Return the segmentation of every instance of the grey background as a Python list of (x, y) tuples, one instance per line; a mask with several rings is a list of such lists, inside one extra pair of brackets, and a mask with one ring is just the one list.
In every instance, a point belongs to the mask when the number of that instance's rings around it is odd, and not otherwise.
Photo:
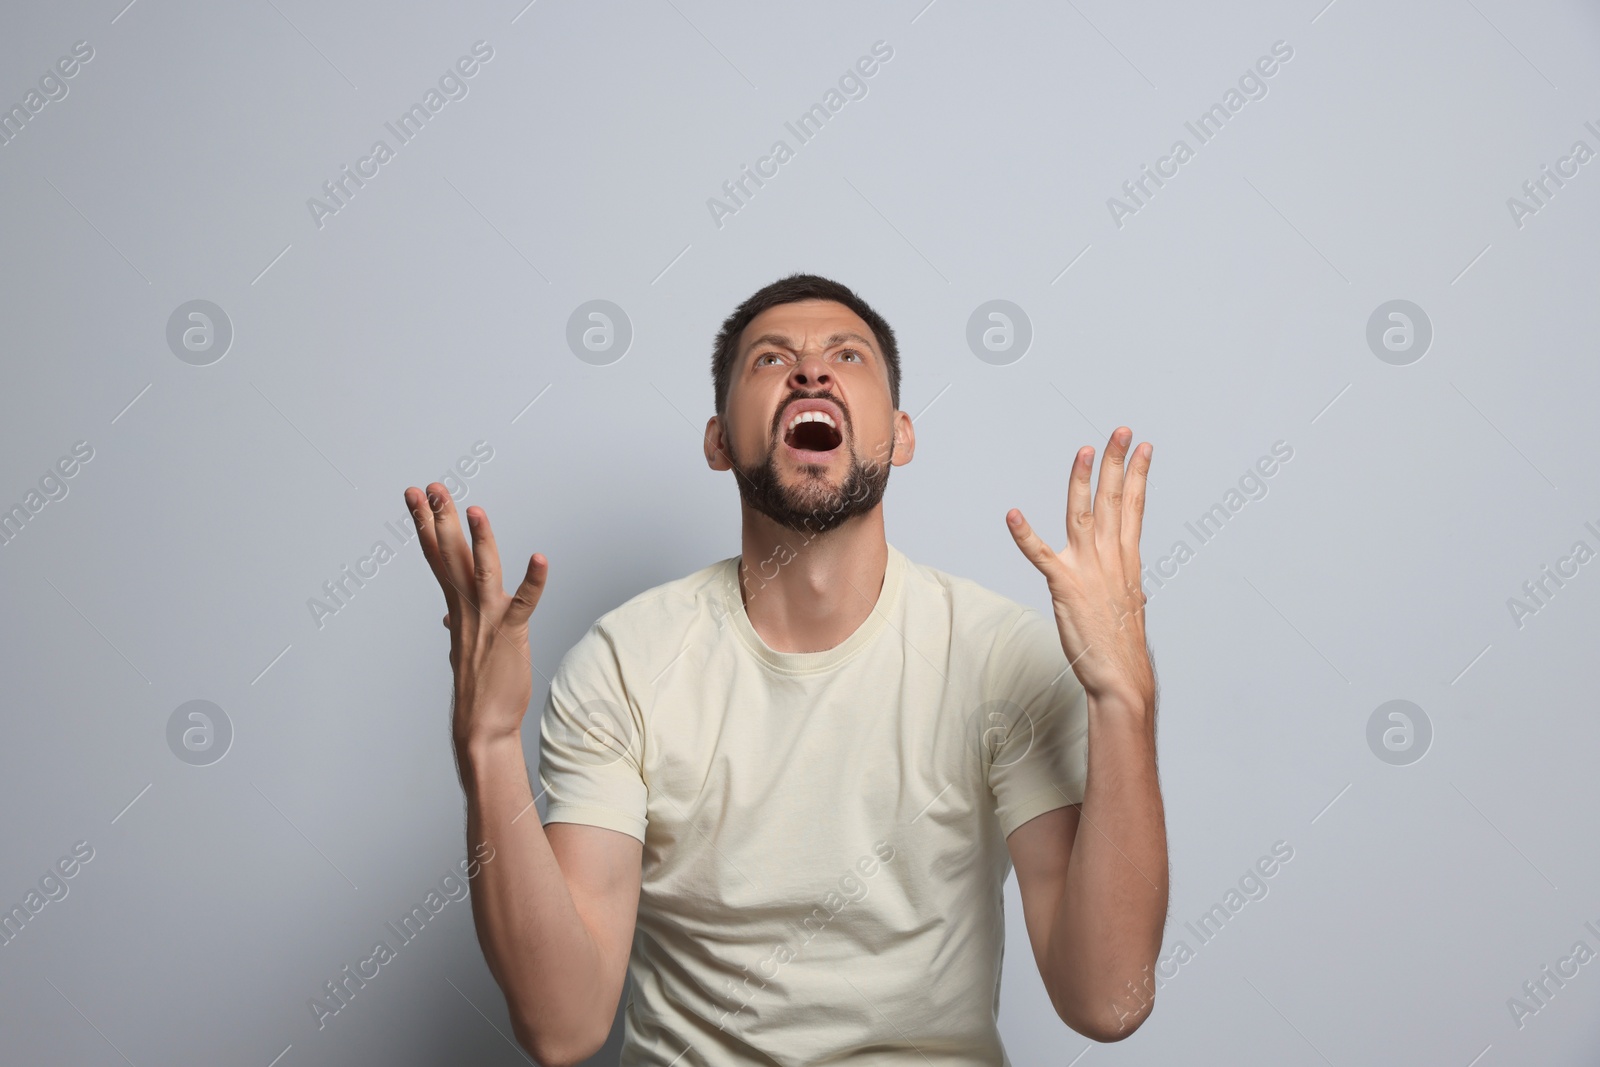
[[(773, 7), (667, 0), (622, 5), (195, 3), (117, 0), (9, 9), (0, 42), (0, 101), (9, 108), (80, 39), (95, 55), (0, 153), (0, 300), (5, 326), (0, 505), (9, 510), (80, 439), (95, 455), (0, 552), (6, 739), (0, 754), (0, 903), (11, 908), (79, 840), (95, 855), (0, 954), (0, 1059), (12, 1064), (522, 1063), (464, 903), (452, 903), (321, 1031), (307, 1003), (465, 856), (462, 802), (448, 743), (449, 672), (442, 600), (414, 542), (398, 547), (403, 488), (438, 478), (478, 440), (495, 449), (466, 498), (489, 509), (507, 557), (548, 554), (552, 578), (533, 627), (534, 662), (545, 676), (595, 616), (641, 590), (737, 552), (737, 493), (699, 456), (714, 328), (749, 291), (796, 269), (852, 284), (897, 327), (920, 449), (887, 494), (889, 538), (913, 558), (1043, 607), (1044, 583), (1009, 542), (1003, 512), (1016, 505), (1059, 542), (1069, 457), (1124, 422), (1156, 445), (1143, 549), (1153, 563), (1280, 440), (1294, 455), (1149, 601), (1162, 691), (1161, 763), (1173, 862), (1166, 954), (1191, 947), (1147, 1024), (1125, 1043), (1092, 1047), (1053, 1016), (1031, 959), (1013, 881), (1001, 1027), (1014, 1063), (1580, 1064), (1600, 1051), (1600, 963), (1588, 963), (1519, 1029), (1506, 1002), (1600, 925), (1594, 699), (1600, 563), (1589, 562), (1519, 627), (1506, 602), (1580, 540), (1600, 548), (1594, 418), (1600, 162), (1590, 162), (1519, 228), (1506, 202), (1600, 123), (1599, 13), (1579, 2), (985, 5), (950, 0)], [(880, 39), (894, 58), (734, 216), (715, 226), (706, 203)], [(320, 229), (305, 204), (480, 39), (495, 56)], [(1281, 39), (1294, 57), (1120, 229), (1105, 203)], [(598, 367), (566, 348), (568, 315), (595, 298), (622, 306), (634, 330), (626, 357)], [(196, 298), (224, 308), (235, 336), (221, 361), (193, 367), (167, 348), (168, 316)], [(965, 344), (968, 315), (995, 298), (1026, 309), (1032, 348), (1009, 366), (980, 361)], [(1394, 298), (1423, 307), (1435, 334), (1423, 359), (1396, 367), (1367, 347), (1368, 316)], [(234, 729), (225, 759), (193, 767), (167, 747), (168, 717), (188, 700), (214, 701)], [(1394, 766), (1368, 748), (1368, 718), (1397, 698), (1423, 708), (1433, 733), (1424, 759)], [(1280, 840), (1295, 854), (1208, 944), (1186, 931)], [(319, 629), (306, 602), (382, 538), (400, 553)]]

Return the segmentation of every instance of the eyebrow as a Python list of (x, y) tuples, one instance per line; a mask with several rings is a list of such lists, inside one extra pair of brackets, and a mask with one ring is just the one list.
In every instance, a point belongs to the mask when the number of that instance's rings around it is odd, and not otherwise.
[[(746, 356), (755, 349), (767, 345), (783, 348), (791, 352), (795, 351), (794, 342), (786, 336), (775, 333), (767, 333), (753, 340), (745, 351)], [(844, 342), (852, 340), (864, 345), (876, 355), (876, 350), (871, 341), (856, 332), (842, 331), (833, 334), (826, 339), (824, 347), (831, 348)]]

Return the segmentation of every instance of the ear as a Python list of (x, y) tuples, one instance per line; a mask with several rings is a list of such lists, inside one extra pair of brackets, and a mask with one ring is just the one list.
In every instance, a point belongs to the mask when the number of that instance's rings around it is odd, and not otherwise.
[(725, 441), (722, 416), (712, 416), (707, 423), (703, 440), (704, 454), (709, 467), (713, 470), (731, 470), (732, 466), (727, 457), (725, 450)]
[(915, 434), (913, 422), (910, 416), (903, 411), (896, 411), (894, 419), (895, 449), (892, 461), (893, 466), (900, 466), (910, 462), (913, 457), (915, 449)]

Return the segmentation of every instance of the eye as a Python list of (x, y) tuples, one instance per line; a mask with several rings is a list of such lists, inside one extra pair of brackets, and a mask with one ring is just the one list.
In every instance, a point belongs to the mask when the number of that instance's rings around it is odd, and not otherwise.
[(848, 349), (841, 351), (840, 358), (853, 357), (856, 362), (861, 362), (863, 358), (860, 353), (852, 349)]
[(765, 365), (765, 360), (771, 359), (781, 361), (781, 357), (779, 353), (775, 352), (767, 352), (757, 357), (755, 361), (755, 366), (760, 366)]

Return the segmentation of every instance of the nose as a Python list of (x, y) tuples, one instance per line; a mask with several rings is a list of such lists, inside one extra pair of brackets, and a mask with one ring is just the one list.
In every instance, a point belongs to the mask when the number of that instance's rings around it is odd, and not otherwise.
[(802, 356), (796, 363), (789, 377), (788, 383), (791, 389), (814, 390), (827, 388), (831, 386), (832, 379), (825, 363), (817, 353), (811, 353)]

